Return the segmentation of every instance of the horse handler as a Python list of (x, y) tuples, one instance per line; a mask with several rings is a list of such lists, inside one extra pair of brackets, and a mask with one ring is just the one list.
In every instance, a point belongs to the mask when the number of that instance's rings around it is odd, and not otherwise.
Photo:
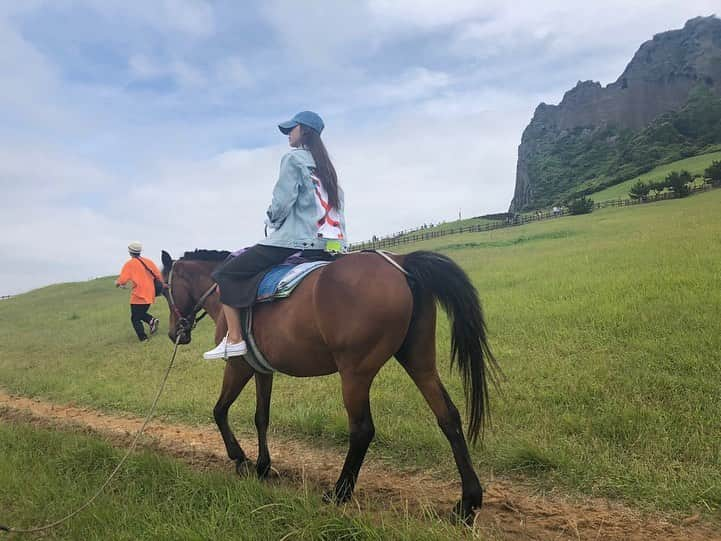
[(159, 321), (148, 312), (150, 305), (154, 303), (155, 297), (155, 278), (162, 280), (162, 276), (154, 262), (147, 258), (141, 257), (142, 246), (141, 242), (133, 241), (128, 246), (130, 258), (123, 266), (119, 276), (115, 283), (116, 287), (132, 287), (130, 299), (131, 321), (133, 328), (141, 342), (147, 340), (148, 336), (144, 330), (143, 322), (148, 324), (150, 334), (154, 334), (158, 329)]

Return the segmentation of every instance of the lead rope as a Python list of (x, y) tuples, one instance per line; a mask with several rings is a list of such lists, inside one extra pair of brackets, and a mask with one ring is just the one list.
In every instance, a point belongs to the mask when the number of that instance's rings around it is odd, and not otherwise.
[(46, 525), (29, 528), (16, 528), (5, 526), (0, 523), (0, 531), (15, 533), (32, 533), (47, 530), (57, 526), (65, 522), (78, 514), (93, 503), (108, 485), (134, 450), (141, 436), (155, 412), (156, 406), (163, 391), (173, 365), (181, 336), (177, 336), (173, 353), (158, 390), (150, 409), (142, 425), (126, 453), (107, 479), (89, 500), (84, 504), (73, 512), (62, 518)]

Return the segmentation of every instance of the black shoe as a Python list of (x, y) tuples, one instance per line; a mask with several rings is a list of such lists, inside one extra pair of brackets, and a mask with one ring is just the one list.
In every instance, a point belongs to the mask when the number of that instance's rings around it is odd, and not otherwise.
[(158, 329), (159, 321), (157, 318), (152, 318), (152, 319), (149, 325), (150, 335), (154, 334), (157, 330)]

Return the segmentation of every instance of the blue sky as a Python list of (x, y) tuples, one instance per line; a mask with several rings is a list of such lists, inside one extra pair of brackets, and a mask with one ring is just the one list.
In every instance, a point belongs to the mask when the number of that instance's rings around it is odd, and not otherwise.
[(38, 286), (117, 273), (126, 256), (127, 242), (138, 239), (146, 245), (146, 254), (158, 261), (161, 248), (175, 254), (195, 248), (235, 249), (258, 241), (279, 162), (288, 144), (275, 125), (303, 108), (319, 111), (327, 123), (324, 137), (346, 193), (346, 213), (352, 242), (432, 222), (507, 210), (513, 192), (517, 146), (538, 102), (557, 103), (578, 80), (594, 79), (606, 84), (616, 79), (641, 43), (661, 31), (681, 27), (689, 17), (714, 13), (713, 1), (605, 2), (597, 6), (561, 1), (537, 2), (394, 0), (333, 2), (160, 0), (27, 0), (0, 5), (0, 186), (4, 195), (0, 203), (0, 295), (18, 293)]

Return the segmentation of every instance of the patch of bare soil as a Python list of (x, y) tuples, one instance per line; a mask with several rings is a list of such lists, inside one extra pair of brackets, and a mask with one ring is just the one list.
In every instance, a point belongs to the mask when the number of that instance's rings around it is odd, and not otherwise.
[[(692, 541), (721, 540), (721, 526), (707, 522), (698, 515), (682, 518), (667, 515), (642, 513), (624, 505), (602, 499), (572, 500), (562, 495), (537, 493), (531, 485), (515, 479), (496, 478), (482, 480), (486, 489), (483, 510), (477, 514), (474, 528), (483, 538), (513, 540), (649, 540)], [(361, 472), (353, 505), (367, 511), (392, 509), (413, 514), (431, 513), (446, 516), (460, 495), (460, 481), (456, 478), (447, 482), (431, 474), (400, 471), (370, 457), (365, 463)], [(129, 416), (113, 416), (73, 405), (59, 405), (0, 392), (0, 419), (27, 422), (41, 426), (71, 425), (100, 434), (120, 446), (129, 444), (142, 423), (142, 419)], [(141, 441), (144, 446), (178, 458), (194, 467), (233, 470), (216, 427), (196, 427), (154, 422), (149, 424)], [(329, 487), (335, 482), (344, 458), (344, 452), (316, 448), (302, 441), (274, 436), (270, 443), (276, 482), (297, 485), (308, 485), (314, 490)], [(238, 434), (251, 458), (257, 457), (248, 442), (255, 442), (255, 434)]]

